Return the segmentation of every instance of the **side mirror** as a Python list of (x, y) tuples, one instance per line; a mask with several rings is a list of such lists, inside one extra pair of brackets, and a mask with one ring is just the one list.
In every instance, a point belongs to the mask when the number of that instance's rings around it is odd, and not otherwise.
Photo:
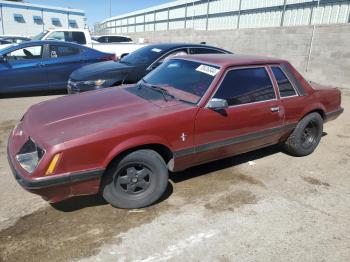
[(219, 111), (224, 110), (228, 108), (228, 105), (227, 100), (223, 99), (215, 98), (213, 98), (208, 102), (207, 107), (209, 109), (213, 109), (211, 110)]

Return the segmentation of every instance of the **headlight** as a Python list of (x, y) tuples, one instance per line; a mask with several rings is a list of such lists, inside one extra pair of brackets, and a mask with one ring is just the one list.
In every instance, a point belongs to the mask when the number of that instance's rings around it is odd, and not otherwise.
[(22, 146), (21, 150), (17, 153), (16, 158), (18, 162), (24, 170), (31, 174), (36, 168), (39, 162), (43, 156), (45, 152), (45, 151), (38, 146), (33, 140), (29, 138), (29, 140)]
[(107, 80), (98, 79), (100, 80), (93, 80), (82, 82), (86, 85), (88, 85), (98, 87), (102, 86), (106, 81)]

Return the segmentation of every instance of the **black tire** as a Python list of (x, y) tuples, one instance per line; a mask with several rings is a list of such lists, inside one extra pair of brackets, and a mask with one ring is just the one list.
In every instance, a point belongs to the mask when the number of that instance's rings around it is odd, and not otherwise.
[(102, 184), (102, 192), (103, 198), (113, 206), (120, 208), (140, 208), (148, 206), (152, 204), (160, 198), (166, 190), (168, 182), (168, 170), (166, 164), (161, 156), (156, 152), (152, 150), (138, 150), (127, 155), (120, 160), (112, 164), (105, 175)]
[(319, 143), (321, 139), (323, 132), (323, 119), (320, 114), (316, 113), (311, 113), (307, 115), (299, 122), (294, 130), (284, 144), (284, 149), (290, 154), (296, 156), (305, 156), (311, 154), (315, 150)]

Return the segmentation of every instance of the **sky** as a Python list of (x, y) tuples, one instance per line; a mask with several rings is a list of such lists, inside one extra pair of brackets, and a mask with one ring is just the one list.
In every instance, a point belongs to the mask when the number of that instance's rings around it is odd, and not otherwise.
[(53, 6), (66, 7), (84, 10), (86, 12), (87, 24), (90, 26), (97, 22), (100, 22), (106, 18), (110, 17), (110, 1), (111, 3), (111, 12), (112, 16), (120, 15), (126, 13), (160, 4), (167, 3), (173, 0), (124, 0), (64, 0), (25, 0), (25, 2), (36, 4), (51, 5)]

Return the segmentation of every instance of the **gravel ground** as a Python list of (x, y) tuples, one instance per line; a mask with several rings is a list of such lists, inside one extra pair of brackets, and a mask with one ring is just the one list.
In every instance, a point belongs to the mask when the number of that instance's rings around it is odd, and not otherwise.
[(0, 99), (0, 261), (191, 261), (350, 261), (350, 112), (350, 91), (343, 92), (344, 114), (335, 121), (325, 124), (325, 135), (316, 151), (310, 156), (299, 158), (289, 156), (272, 147), (193, 168), (181, 173), (173, 174), (164, 198), (154, 206), (138, 210), (122, 210), (113, 208), (98, 197), (81, 197), (69, 200), (53, 207), (44, 202), (41, 198), (26, 192), (13, 179), (6, 158), (6, 142), (9, 132), (24, 112), (30, 105), (53, 97)]

